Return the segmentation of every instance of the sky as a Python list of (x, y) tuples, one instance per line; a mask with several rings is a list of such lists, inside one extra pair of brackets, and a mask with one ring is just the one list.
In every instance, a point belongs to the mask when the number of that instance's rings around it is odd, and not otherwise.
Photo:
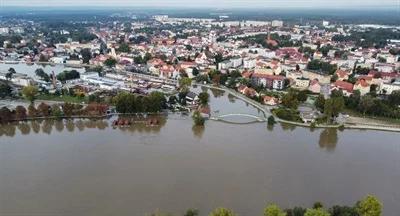
[(81, 6), (110, 7), (188, 7), (200, 7), (223, 8), (334, 8), (349, 8), (382, 7), (392, 7), (392, 6), (400, 8), (400, 0), (0, 0), (0, 6), (4, 7), (9, 6), (36, 7), (53, 7), (68, 6), (72, 7)]

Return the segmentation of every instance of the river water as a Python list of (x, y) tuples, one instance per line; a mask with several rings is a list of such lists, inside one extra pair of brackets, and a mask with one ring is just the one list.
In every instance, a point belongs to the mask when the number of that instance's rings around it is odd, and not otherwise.
[(76, 70), (79, 72), (85, 72), (85, 68), (77, 68), (67, 67), (63, 65), (50, 65), (38, 64), (28, 65), (24, 63), (14, 64), (10, 64), (0, 63), (0, 72), (6, 72), (10, 69), (8, 68), (13, 68), (15, 69), (17, 73), (26, 74), (30, 76), (34, 76), (35, 74), (35, 70), (39, 68), (43, 69), (47, 74), (51, 74), (54, 71), (55, 74), (59, 74), (65, 70)]
[[(311, 129), (286, 125), (276, 125), (270, 129), (265, 123), (243, 124), (230, 124), (209, 120), (204, 128), (193, 127), (191, 117), (171, 114), (167, 117), (159, 116), (161, 125), (154, 127), (139, 124), (126, 128), (112, 128), (110, 120), (89, 121), (91, 120), (37, 121), (0, 126), (0, 215), (105, 215), (143, 215), (158, 210), (181, 215), (187, 208), (199, 208), (201, 215), (207, 215), (212, 209), (222, 206), (233, 209), (238, 214), (244, 216), (262, 215), (262, 211), (266, 203), (276, 203), (283, 207), (310, 206), (317, 200), (328, 206), (335, 204), (352, 204), (367, 194), (374, 194), (384, 203), (384, 215), (400, 215), (400, 145), (398, 133), (363, 130)], [(214, 115), (244, 112), (261, 116), (257, 110), (243, 102), (223, 92), (209, 91), (211, 95), (211, 108)]]

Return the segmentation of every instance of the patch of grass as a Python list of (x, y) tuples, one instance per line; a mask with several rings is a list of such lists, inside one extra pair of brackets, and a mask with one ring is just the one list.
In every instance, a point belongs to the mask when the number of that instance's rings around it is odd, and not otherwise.
[(61, 95), (61, 96), (49, 94), (44, 94), (37, 96), (37, 100), (43, 100), (56, 101), (72, 103), (87, 103), (88, 101), (86, 97), (78, 97), (66, 95)]
[(364, 115), (361, 113), (354, 110), (348, 109), (346, 109), (343, 111), (351, 116), (363, 118), (382, 121), (389, 123), (400, 124), (400, 119), (391, 118), (387, 117), (380, 117), (368, 115)]

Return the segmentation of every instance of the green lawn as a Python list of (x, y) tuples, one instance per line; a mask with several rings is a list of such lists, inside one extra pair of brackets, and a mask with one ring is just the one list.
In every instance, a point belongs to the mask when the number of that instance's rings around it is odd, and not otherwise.
[(37, 97), (37, 100), (43, 100), (56, 101), (72, 103), (87, 103), (87, 98), (85, 97), (77, 97), (66, 95), (60, 96), (48, 94), (42, 94)]
[(352, 116), (358, 117), (367, 118), (378, 120), (385, 121), (389, 123), (391, 123), (400, 124), (400, 119), (391, 118), (385, 117), (379, 117), (367, 115), (364, 116), (363, 114), (354, 110), (348, 109), (346, 109), (343, 111)]

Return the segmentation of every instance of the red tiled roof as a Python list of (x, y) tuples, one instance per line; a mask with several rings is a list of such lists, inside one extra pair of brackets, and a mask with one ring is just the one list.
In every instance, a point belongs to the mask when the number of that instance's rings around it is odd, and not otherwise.
[(276, 75), (271, 75), (260, 73), (255, 73), (251, 76), (257, 78), (263, 78), (273, 80), (284, 80), (285, 78), (284, 76)]
[(339, 88), (340, 89), (348, 91), (346, 92), (351, 92), (353, 91), (353, 87), (354, 87), (352, 83), (347, 82), (338, 80), (339, 81), (336, 81), (333, 85)]
[(369, 86), (369, 85), (366, 81), (365, 79), (360, 79), (354, 84), (357, 86), (359, 86), (364, 87), (364, 88)]
[(336, 72), (336, 74), (337, 74), (339, 78), (343, 78), (347, 76), (348, 74), (348, 72), (343, 70), (338, 69)]

